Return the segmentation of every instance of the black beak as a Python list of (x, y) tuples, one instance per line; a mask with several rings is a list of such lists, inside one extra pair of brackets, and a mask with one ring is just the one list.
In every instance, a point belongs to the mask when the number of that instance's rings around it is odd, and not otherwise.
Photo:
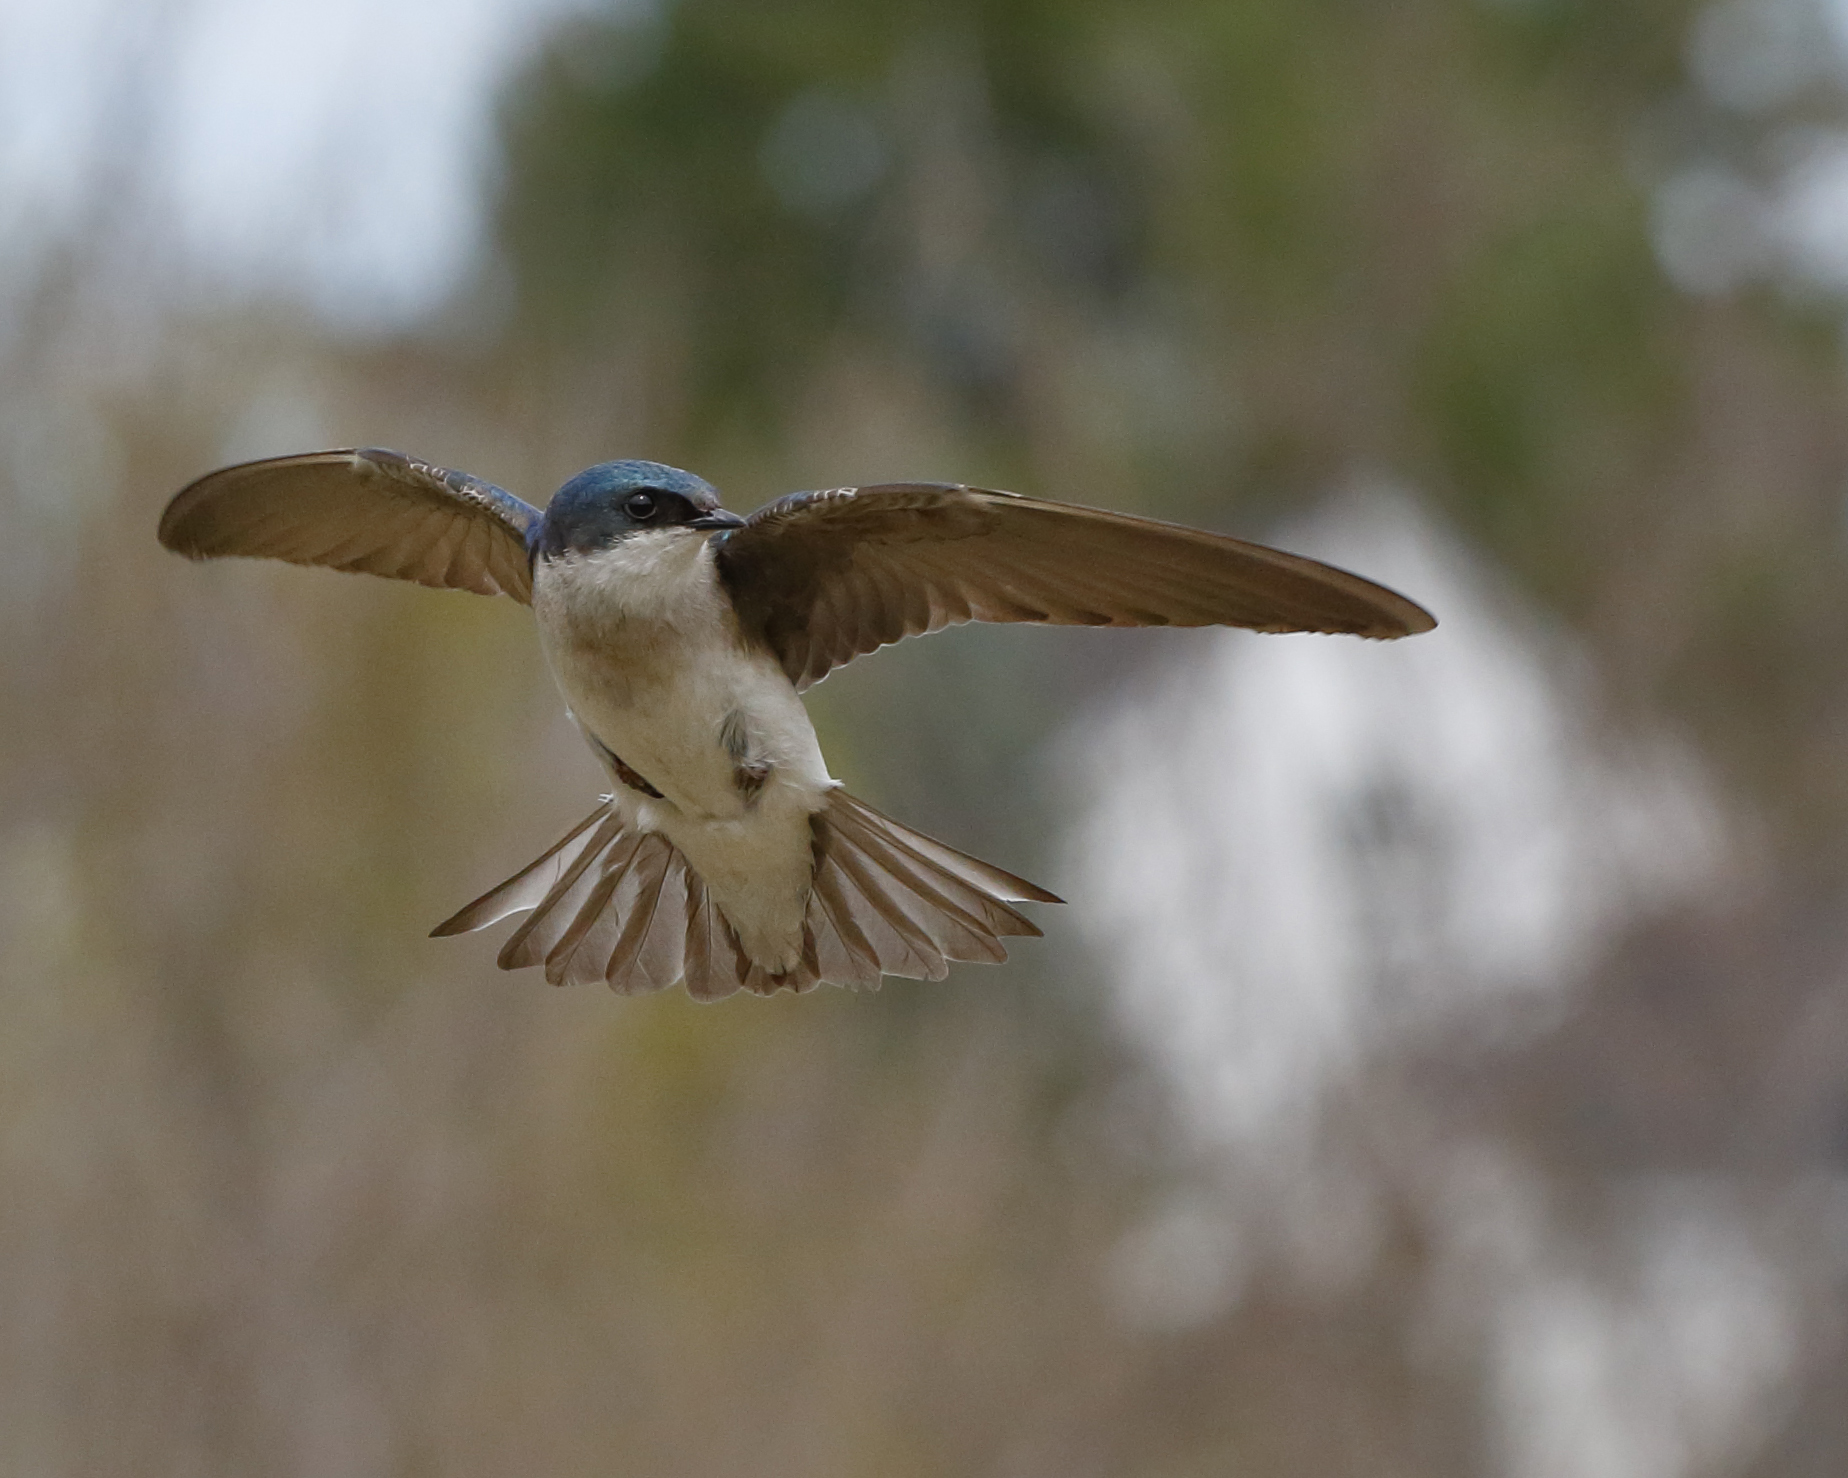
[(695, 529), (706, 530), (736, 529), (744, 526), (746, 520), (737, 514), (725, 509), (716, 509), (689, 521), (687, 526)]

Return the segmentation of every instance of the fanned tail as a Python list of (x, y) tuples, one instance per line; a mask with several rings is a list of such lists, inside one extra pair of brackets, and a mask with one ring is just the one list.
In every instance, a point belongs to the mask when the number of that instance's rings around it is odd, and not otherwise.
[(634, 827), (607, 801), (533, 863), (435, 928), (436, 937), (469, 932), (521, 911), (529, 912), (497, 956), (504, 970), (540, 964), (554, 985), (604, 981), (624, 995), (658, 991), (683, 981), (694, 999), (719, 1000), (742, 989), (765, 996), (783, 988), (802, 992), (822, 982), (874, 990), (884, 974), (940, 980), (951, 961), (1003, 961), (1005, 936), (1039, 936), (1043, 931), (1010, 904), (1021, 901), (1060, 902), (1055, 894), (901, 825), (837, 788), (812, 819), (815, 868), (805, 915), (802, 955), (794, 967), (773, 975), (750, 958), (702, 879), (663, 835)]

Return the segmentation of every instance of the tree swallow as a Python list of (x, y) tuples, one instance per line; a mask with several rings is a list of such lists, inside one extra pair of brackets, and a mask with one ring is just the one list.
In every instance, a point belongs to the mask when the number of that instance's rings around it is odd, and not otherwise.
[(799, 693), (845, 662), (901, 638), (972, 620), (1109, 626), (1216, 625), (1396, 638), (1434, 627), (1422, 607), (1373, 582), (1309, 559), (1174, 524), (959, 485), (909, 483), (794, 493), (741, 518), (698, 476), (647, 460), (601, 463), (566, 481), (543, 512), (490, 483), (382, 449), (357, 449), (285, 457), (224, 468), (193, 482), (172, 500), (158, 525), (161, 544), (188, 557), (263, 556), (512, 598), (533, 607), (543, 653), (578, 728), (613, 780), (599, 807), (539, 859), (435, 928), (434, 935), (460, 934), (526, 912), (497, 958), (504, 969), (541, 964), (552, 983), (603, 980), (623, 994), (684, 985), (699, 1000), (833, 984), (875, 988), (883, 974), (940, 979), (949, 960), (1004, 960), (1003, 937), (1042, 933), (1013, 903), (1062, 901), (1044, 889), (911, 830), (852, 797), (830, 776)]

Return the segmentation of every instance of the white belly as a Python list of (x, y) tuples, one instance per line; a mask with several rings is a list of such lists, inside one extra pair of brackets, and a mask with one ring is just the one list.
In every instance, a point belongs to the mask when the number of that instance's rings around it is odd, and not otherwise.
[(812, 868), (811, 818), (832, 787), (811, 722), (792, 684), (769, 653), (747, 651), (716, 576), (709, 539), (699, 531), (680, 529), (638, 533), (603, 551), (537, 564), (533, 603), (546, 659), (577, 723), (588, 734), (662, 794), (656, 801), (617, 781), (618, 800), (632, 824), (665, 835), (698, 871), (751, 957), (772, 970), (787, 968), (799, 954)]

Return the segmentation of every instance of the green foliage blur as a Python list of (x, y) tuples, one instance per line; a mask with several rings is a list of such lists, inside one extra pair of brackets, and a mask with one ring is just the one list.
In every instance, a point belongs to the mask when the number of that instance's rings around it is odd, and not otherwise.
[[(1664, 704), (1706, 731), (1743, 783), (1777, 806), (1800, 739), (1742, 728), (1714, 676), (1772, 686), (1780, 703), (1840, 687), (1814, 636), (1848, 619), (1832, 580), (1839, 439), (1825, 423), (1743, 466), (1709, 454), (1718, 396), (1743, 420), (1832, 393), (1827, 305), (1694, 301), (1668, 283), (1651, 254), (1646, 181), (1707, 125), (1688, 122), (1681, 65), (1693, 12), (1685, 3), (1150, 4), (1071, 0), (944, 6), (688, 2), (574, 26), (508, 98), (500, 228), (521, 337), (570, 360), (578, 394), (645, 397), (659, 454), (713, 468), (748, 501), (794, 482), (954, 476), (1256, 530), (1364, 469), (1406, 479), (1442, 506), (1542, 600), (1591, 634), (1641, 710)], [(865, 378), (947, 438), (922, 465), (864, 464), (849, 428), (824, 424), (840, 380)]]

